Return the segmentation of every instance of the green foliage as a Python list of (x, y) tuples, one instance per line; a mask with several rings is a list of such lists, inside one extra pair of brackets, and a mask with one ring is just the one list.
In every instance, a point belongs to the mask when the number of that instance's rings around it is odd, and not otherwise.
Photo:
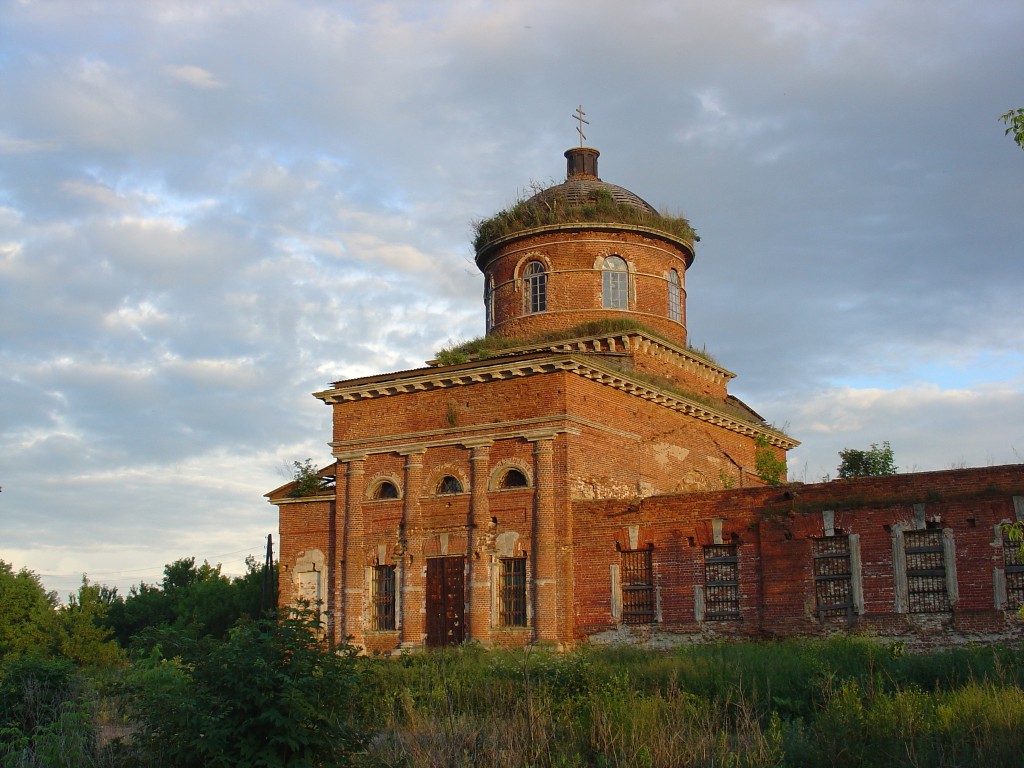
[(966, 648), (927, 654), (895, 653), (885, 645), (862, 637), (690, 645), (670, 652), (652, 652), (632, 646), (593, 647), (562, 654), (535, 649), (482, 652), (478, 647), (365, 661), (375, 716), (381, 724), (361, 765), (444, 766), (502, 765), (513, 766), (784, 766), (1017, 766), (1024, 738), (1024, 665), (1016, 649)]
[[(194, 558), (183, 558), (165, 566), (164, 575), (160, 586), (142, 584), (132, 587), (127, 597), (114, 596), (102, 620), (123, 648), (133, 648), (136, 653), (146, 653), (159, 643), (174, 645), (179, 642), (183, 631), (195, 640), (208, 636), (221, 638), (240, 617), (259, 618), (262, 589), (262, 565), (251, 556), (246, 559), (247, 571), (244, 576), (231, 579), (222, 574), (220, 565), (213, 566), (206, 562), (197, 566)], [(276, 572), (270, 577), (276, 581)]]
[(865, 476), (880, 476), (895, 475), (898, 469), (894, 464), (893, 452), (888, 441), (884, 441), (881, 447), (873, 442), (869, 450), (846, 449), (839, 452), (841, 463), (837, 471), (837, 476), (842, 479)]
[(761, 434), (755, 438), (755, 471), (768, 484), (774, 486), (779, 485), (785, 478), (787, 469), (785, 460), (779, 458), (765, 435)]
[(291, 497), (303, 497), (317, 495), (321, 492), (322, 479), (318, 473), (318, 468), (312, 461), (310, 457), (303, 462), (293, 461), (294, 470), (293, 474), (294, 488), (287, 494)]
[(9, 655), (35, 654), (44, 655), (55, 652), (59, 644), (60, 631), (56, 609), (58, 602), (56, 594), (45, 590), (36, 574), (23, 568), (15, 574), (13, 567), (0, 559), (0, 618), (0, 660)]
[(696, 233), (685, 218), (658, 214), (630, 205), (616, 203), (606, 191), (598, 191), (586, 205), (571, 205), (565, 196), (554, 194), (541, 195), (521, 200), (510, 207), (489, 218), (475, 223), (474, 247), (478, 251), (494, 240), (533, 228), (550, 225), (582, 223), (611, 223), (646, 227), (662, 231), (687, 242), (693, 242), (696, 238)]
[(0, 668), (0, 766), (42, 766), (58, 768), (85, 768), (99, 764), (99, 753), (96, 742), (95, 698), (72, 663), (63, 659), (49, 659), (28, 656), (8, 658)]
[(1019, 108), (1015, 110), (1011, 109), (999, 118), (1006, 126), (1005, 135), (1012, 135), (1015, 142), (1024, 150), (1024, 108)]
[(84, 575), (77, 594), (70, 595), (68, 605), (60, 610), (59, 615), (62, 631), (60, 638), (60, 652), (63, 657), (84, 665), (111, 666), (122, 660), (123, 654), (113, 638), (113, 631), (105, 622), (110, 607), (117, 598), (116, 589), (90, 583)]
[(134, 673), (129, 685), (132, 709), (140, 730), (132, 740), (142, 759), (154, 760), (156, 756), (177, 768), (232, 768), (243, 764), (276, 768), (339, 765), (363, 743), (366, 733), (357, 705), (360, 680), (352, 648), (332, 647), (318, 636), (315, 616), (300, 616), (280, 620), (243, 621), (234, 626), (225, 641), (200, 643), (187, 658), (161, 658), (157, 652)]

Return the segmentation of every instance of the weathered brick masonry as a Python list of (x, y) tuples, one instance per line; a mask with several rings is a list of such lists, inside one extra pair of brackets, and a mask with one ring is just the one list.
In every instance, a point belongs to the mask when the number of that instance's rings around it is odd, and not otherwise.
[[(583, 641), (689, 642), (715, 638), (818, 634), (851, 629), (931, 643), (1017, 638), (1021, 630), (1014, 609), (1024, 597), (1024, 566), (1003, 542), (1000, 524), (1024, 515), (1024, 466), (773, 487), (758, 472), (766, 456), (779, 460), (797, 443), (727, 392), (732, 373), (686, 347), (685, 274), (693, 260), (693, 242), (609, 210), (611, 219), (526, 225), (478, 247), (477, 263), (484, 275), (488, 336), (505, 344), (457, 362), (336, 382), (315, 396), (333, 409), (332, 457), (315, 496), (293, 497), (294, 482), (267, 494), (280, 511), (282, 605), (306, 599), (319, 605), (326, 628), (337, 640), (350, 637), (369, 653), (470, 641), (503, 647), (544, 641), (564, 647)], [(567, 151), (569, 179), (535, 198), (541, 207), (586, 206), (601, 198), (656, 216), (643, 199), (597, 178), (596, 149)]]
[[(629, 504), (618, 501), (577, 501), (573, 505), (576, 536), (573, 543), (576, 578), (576, 637), (600, 641), (692, 642), (717, 638), (813, 635), (849, 630), (891, 637), (917, 646), (1022, 639), (1022, 624), (1015, 610), (1020, 604), (1020, 578), (1011, 572), (1008, 591), (1007, 558), (1016, 563), (1020, 556), (1004, 547), (1003, 524), (1019, 520), (1024, 509), (1024, 464), (849, 480), (651, 497)], [(650, 548), (657, 613), (656, 621), (630, 625), (614, 619), (612, 604), (618, 584), (613, 576), (632, 535), (638, 548)], [(723, 543), (735, 546), (738, 563), (739, 612), (725, 619), (701, 619), (695, 596), (705, 587), (704, 548)], [(905, 532), (932, 532), (952, 545), (936, 555), (943, 573), (938, 593), (928, 593), (928, 599), (945, 596), (948, 606), (907, 604), (907, 572)], [(857, 546), (849, 577), (852, 603), (850, 610), (821, 615), (814, 549), (829, 540)]]

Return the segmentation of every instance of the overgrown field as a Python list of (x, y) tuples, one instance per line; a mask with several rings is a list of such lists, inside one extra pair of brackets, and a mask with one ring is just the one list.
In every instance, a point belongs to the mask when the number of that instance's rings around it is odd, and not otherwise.
[(261, 583), (277, 579), (252, 562), (247, 575), (229, 580), (217, 567), (188, 558), (167, 565), (161, 584), (135, 587), (125, 596), (87, 581), (61, 606), (32, 573), (0, 562), (0, 768), (398, 768), (492, 766), (516, 768), (742, 766), (1014, 767), (1024, 765), (1024, 657), (1020, 649), (971, 647), (919, 655), (865, 638), (701, 645), (656, 653), (631, 647), (588, 647), (561, 655), (541, 648), (488, 652), (475, 645), (390, 658), (359, 657), (350, 646), (332, 646), (319, 629), (319, 611), (309, 609), (282, 616), (265, 607)]
[(371, 766), (618, 766), (1024, 766), (1024, 666), (1020, 650), (969, 648), (914, 656), (860, 637), (830, 640), (708, 645), (658, 653), (629, 648), (585, 649), (560, 656), (546, 651), (488, 652), (475, 648), (366, 661), (368, 704), (379, 730), (368, 745), (363, 764)]

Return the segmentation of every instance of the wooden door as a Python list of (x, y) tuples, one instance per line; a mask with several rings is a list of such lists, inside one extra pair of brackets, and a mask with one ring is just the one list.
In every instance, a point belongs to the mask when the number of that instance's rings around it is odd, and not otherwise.
[(461, 556), (432, 558), (427, 560), (427, 595), (426, 599), (427, 627), (427, 647), (436, 647), (461, 644), (464, 639), (465, 588), (464, 581), (465, 558)]

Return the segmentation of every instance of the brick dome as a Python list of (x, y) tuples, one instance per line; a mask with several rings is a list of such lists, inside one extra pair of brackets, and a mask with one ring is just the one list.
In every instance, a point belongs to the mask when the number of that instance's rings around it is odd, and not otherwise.
[(601, 180), (597, 171), (598, 150), (586, 146), (566, 150), (567, 180), (541, 191), (478, 225), (475, 261), (485, 277), (484, 293), (487, 335), (527, 340), (542, 335), (558, 334), (605, 321), (623, 321), (648, 328), (676, 343), (686, 346), (685, 272), (694, 259), (693, 242), (698, 239), (686, 219), (662, 215), (642, 198), (627, 189)]
[(565, 153), (567, 161), (567, 180), (561, 184), (543, 190), (526, 201), (530, 204), (542, 204), (559, 198), (571, 206), (583, 206), (594, 202), (605, 192), (614, 203), (633, 207), (658, 216), (657, 210), (638, 195), (620, 186), (602, 181), (597, 174), (597, 159), (600, 154), (598, 150), (586, 147), (568, 149)]

